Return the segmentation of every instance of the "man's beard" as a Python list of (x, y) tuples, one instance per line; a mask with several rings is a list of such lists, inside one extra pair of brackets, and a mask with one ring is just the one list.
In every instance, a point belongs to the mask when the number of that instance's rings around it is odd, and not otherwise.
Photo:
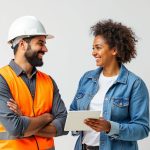
[(39, 58), (38, 59), (38, 55), (39, 53), (43, 53), (45, 52), (38, 50), (40, 51), (36, 52), (32, 51), (31, 47), (32, 46), (28, 45), (27, 50), (25, 53), (25, 57), (29, 63), (33, 66), (42, 66), (43, 64), (43, 60)]

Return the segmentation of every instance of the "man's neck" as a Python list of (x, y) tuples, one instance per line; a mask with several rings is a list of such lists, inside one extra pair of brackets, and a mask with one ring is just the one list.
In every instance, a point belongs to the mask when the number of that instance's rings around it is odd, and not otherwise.
[(22, 60), (14, 59), (15, 63), (23, 69), (26, 73), (28, 77), (29, 78), (30, 78), (32, 74), (33, 66), (30, 66), (32, 65), (27, 62), (28, 61)]

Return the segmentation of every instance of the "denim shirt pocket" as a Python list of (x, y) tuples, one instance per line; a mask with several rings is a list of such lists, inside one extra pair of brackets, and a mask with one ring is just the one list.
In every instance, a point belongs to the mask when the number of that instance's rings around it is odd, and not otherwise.
[(119, 98), (113, 98), (113, 105), (117, 106), (118, 107), (125, 107), (129, 106), (129, 98), (125, 98), (121, 97)]
[(76, 100), (80, 99), (84, 97), (84, 93), (82, 92), (80, 92), (76, 94), (75, 99)]
[(113, 121), (119, 121), (126, 120), (129, 116), (129, 98), (121, 97), (115, 97), (111, 100), (114, 100), (112, 101), (112, 105), (111, 116)]
[(75, 99), (77, 103), (77, 109), (80, 110), (87, 110), (88, 108), (89, 103), (91, 98), (91, 95), (87, 93), (85, 93), (81, 91), (77, 93), (75, 97)]

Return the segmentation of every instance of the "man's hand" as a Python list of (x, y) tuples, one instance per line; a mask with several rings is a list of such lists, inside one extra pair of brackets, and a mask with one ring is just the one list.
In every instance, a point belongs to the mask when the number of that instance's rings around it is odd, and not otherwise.
[[(7, 102), (7, 105), (9, 108), (10, 109), (15, 113), (20, 116), (22, 116), (23, 115), (18, 105), (15, 100), (11, 99), (9, 99), (11, 100)], [(51, 120), (49, 121), (50, 123), (53, 119), (53, 115), (49, 113), (45, 113), (43, 115), (45, 114), (45, 118), (46, 116), (48, 120)]]
[(56, 127), (50, 123), (51, 124), (49, 124), (37, 132), (35, 135), (43, 137), (51, 138), (49, 137), (55, 137), (57, 132)]
[[(54, 137), (56, 134), (56, 128), (52, 125), (50, 124), (52, 121), (54, 119), (52, 114), (48, 113), (44, 113), (39, 116), (34, 117), (30, 117), (26, 116), (29, 118), (30, 122), (30, 123), (26, 131), (25, 130), (24, 136), (27, 137), (32, 135), (36, 135), (46, 137)], [(22, 116), (23, 115), (18, 105), (15, 100), (11, 99), (9, 100), (11, 101), (7, 102), (7, 106), (15, 113), (20, 116)]]
[(22, 116), (22, 113), (15, 100), (11, 99), (9, 99), (11, 100), (7, 102), (7, 107), (8, 105), (9, 109), (16, 113), (17, 115)]
[(98, 119), (89, 118), (85, 119), (84, 123), (90, 127), (94, 130), (98, 132), (102, 132), (103, 131), (109, 133), (111, 128), (111, 126), (110, 122), (106, 120), (102, 117), (101, 117)]

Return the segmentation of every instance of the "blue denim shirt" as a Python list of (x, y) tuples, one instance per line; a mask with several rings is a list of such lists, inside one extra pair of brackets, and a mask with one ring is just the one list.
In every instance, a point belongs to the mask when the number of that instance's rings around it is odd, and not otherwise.
[[(109, 133), (101, 132), (100, 137), (100, 150), (138, 150), (137, 140), (143, 139), (148, 136), (149, 132), (149, 96), (147, 88), (143, 80), (131, 72), (126, 69), (124, 65), (121, 65), (120, 72), (118, 77), (115, 83), (110, 87), (105, 96), (103, 107), (103, 116), (105, 119), (110, 121), (111, 125), (111, 129)], [(80, 80), (77, 92), (71, 105), (70, 106), (70, 110), (87, 110), (90, 103), (92, 99), (99, 89), (99, 85), (98, 81), (102, 68), (98, 68), (98, 69), (86, 72)], [(75, 150), (82, 150), (82, 132), (79, 132), (79, 137), (77, 141), (75, 146)]]

